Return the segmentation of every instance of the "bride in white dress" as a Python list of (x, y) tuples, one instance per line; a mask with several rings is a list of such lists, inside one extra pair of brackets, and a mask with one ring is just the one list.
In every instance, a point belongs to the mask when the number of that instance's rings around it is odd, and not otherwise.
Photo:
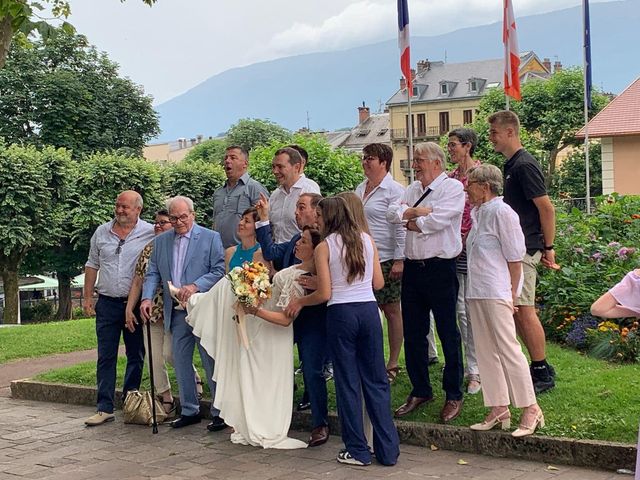
[(193, 328), (193, 333), (200, 337), (202, 346), (215, 360), (213, 378), (217, 383), (214, 405), (221, 411), (220, 415), (234, 430), (230, 437), (233, 443), (281, 449), (305, 448), (307, 443), (287, 437), (291, 420), (293, 396), (293, 339), (292, 318), (283, 314), (290, 298), (304, 296), (304, 291), (297, 281), (298, 277), (308, 272), (314, 273), (313, 253), (315, 246), (320, 240), (319, 232), (306, 228), (296, 246), (295, 254), (303, 263), (282, 270), (273, 277), (272, 297), (258, 309), (245, 308), (245, 323), (249, 345), (247, 349), (242, 344), (234, 319), (236, 298), (226, 277), (221, 280), (207, 293), (192, 295), (189, 300), (187, 321)]

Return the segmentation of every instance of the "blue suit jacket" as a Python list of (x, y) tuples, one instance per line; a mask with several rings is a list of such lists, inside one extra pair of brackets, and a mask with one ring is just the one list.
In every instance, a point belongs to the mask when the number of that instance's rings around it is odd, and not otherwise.
[(260, 245), (262, 254), (266, 261), (272, 261), (276, 270), (280, 270), (296, 264), (301, 263), (301, 261), (295, 257), (295, 245), (302, 235), (296, 234), (289, 242), (274, 244), (270, 224), (269, 224), (256, 229), (257, 239)]
[[(200, 292), (206, 292), (225, 275), (224, 252), (220, 235), (216, 232), (194, 224), (190, 240), (185, 257), (181, 281), (181, 285), (195, 284)], [(172, 279), (173, 254), (175, 237), (175, 232), (171, 230), (155, 237), (153, 250), (143, 284), (142, 299), (151, 299), (158, 286), (162, 283), (164, 304), (163, 309), (165, 330), (169, 332), (173, 307), (173, 303), (168, 288), (168, 281)]]

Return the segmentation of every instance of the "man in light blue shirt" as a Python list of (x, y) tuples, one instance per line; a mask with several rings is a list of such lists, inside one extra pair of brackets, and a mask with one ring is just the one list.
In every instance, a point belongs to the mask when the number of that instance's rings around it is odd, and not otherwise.
[[(83, 301), (83, 310), (86, 316), (96, 316), (96, 332), (98, 344), (97, 377), (97, 413), (85, 421), (86, 426), (94, 426), (114, 420), (114, 402), (118, 348), (121, 334), (126, 347), (127, 363), (123, 387), (124, 394), (139, 388), (142, 375), (144, 352), (142, 329), (137, 325), (130, 331), (126, 325), (125, 309), (128, 295), (134, 275), (134, 267), (140, 253), (144, 247), (154, 236), (153, 225), (139, 219), (143, 204), (142, 197), (135, 191), (123, 191), (116, 199), (114, 219), (98, 227), (91, 239), (89, 256), (85, 266), (85, 279)], [(98, 300), (94, 307), (93, 298), (95, 289), (98, 293)]]

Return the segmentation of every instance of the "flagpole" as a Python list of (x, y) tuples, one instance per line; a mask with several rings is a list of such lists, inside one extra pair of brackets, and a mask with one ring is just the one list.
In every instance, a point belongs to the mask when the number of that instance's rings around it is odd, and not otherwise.
[(588, 121), (590, 88), (589, 74), (590, 64), (590, 54), (589, 50), (590, 36), (588, 21), (588, 0), (582, 0), (583, 16), (583, 70), (584, 92), (584, 109), (585, 137), (584, 141), (585, 157), (586, 197), (586, 210), (587, 214), (591, 214), (590, 170)]
[[(412, 166), (413, 160), (413, 123), (411, 105), (412, 90), (410, 93), (408, 85), (407, 87), (407, 96), (408, 118), (408, 155), (410, 178), (410, 183), (414, 183), (414, 170)], [(413, 89), (413, 86), (410, 87)]]

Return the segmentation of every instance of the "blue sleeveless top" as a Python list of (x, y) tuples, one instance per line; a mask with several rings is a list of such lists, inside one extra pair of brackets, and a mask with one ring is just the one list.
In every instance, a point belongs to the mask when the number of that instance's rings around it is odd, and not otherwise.
[(260, 248), (260, 244), (256, 243), (254, 246), (247, 249), (242, 249), (242, 245), (238, 244), (235, 251), (232, 256), (229, 263), (229, 271), (238, 266), (242, 266), (244, 262), (252, 262), (254, 253)]

